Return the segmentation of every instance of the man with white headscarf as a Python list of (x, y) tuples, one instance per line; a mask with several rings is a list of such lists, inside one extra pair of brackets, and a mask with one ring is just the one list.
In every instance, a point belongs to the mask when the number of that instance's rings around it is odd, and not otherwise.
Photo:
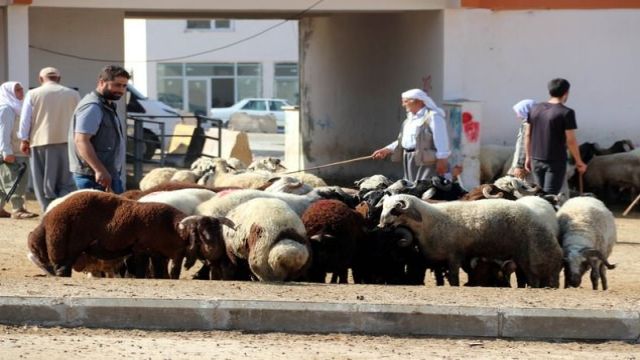
[(522, 179), (527, 178), (528, 173), (525, 167), (526, 154), (525, 153), (524, 136), (527, 124), (526, 121), (531, 108), (535, 105), (535, 101), (530, 99), (524, 99), (515, 104), (513, 108), (517, 118), (521, 122), (517, 137), (512, 164), (508, 173)]
[(386, 146), (373, 152), (372, 157), (376, 159), (383, 159), (390, 155), (393, 162), (403, 160), (404, 178), (412, 182), (427, 179), (436, 174), (442, 176), (449, 171), (448, 159), (450, 155), (449, 142), (446, 123), (444, 119), (445, 114), (423, 90), (417, 89), (412, 89), (402, 93), (402, 104), (407, 112), (407, 116), (402, 125), (397, 140)]

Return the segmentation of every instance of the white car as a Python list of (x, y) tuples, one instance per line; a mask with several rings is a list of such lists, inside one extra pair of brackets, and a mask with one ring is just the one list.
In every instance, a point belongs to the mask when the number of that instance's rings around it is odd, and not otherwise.
[(285, 125), (284, 112), (282, 108), (291, 105), (284, 99), (256, 98), (245, 98), (230, 107), (222, 108), (212, 108), (210, 112), (210, 117), (222, 120), (223, 124), (226, 126), (232, 115), (236, 113), (245, 113), (249, 115), (269, 116), (270, 115), (276, 117), (276, 124), (278, 128), (283, 129)]

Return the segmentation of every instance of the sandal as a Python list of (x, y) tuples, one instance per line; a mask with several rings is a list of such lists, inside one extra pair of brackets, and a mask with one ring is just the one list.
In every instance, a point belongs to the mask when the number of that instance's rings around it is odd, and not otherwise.
[(7, 218), (11, 217), (11, 213), (10, 213), (3, 209), (0, 209), (0, 218)]
[(33, 218), (38, 216), (38, 214), (32, 213), (26, 210), (19, 210), (12, 213), (11, 216), (12, 219), (26, 219)]

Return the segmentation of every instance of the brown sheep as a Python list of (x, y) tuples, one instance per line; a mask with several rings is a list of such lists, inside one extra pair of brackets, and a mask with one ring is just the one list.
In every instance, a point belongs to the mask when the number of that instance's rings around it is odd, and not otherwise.
[(200, 242), (211, 242), (221, 238), (219, 227), (215, 229), (197, 227), (198, 222), (182, 221), (187, 216), (178, 210), (168, 205), (157, 203), (142, 203), (122, 198), (114, 194), (99, 192), (83, 192), (69, 198), (46, 214), (39, 226), (29, 234), (28, 247), (30, 251), (29, 258), (50, 274), (58, 276), (71, 276), (72, 267), (82, 253), (101, 259), (112, 259), (132, 254), (143, 254), (160, 255), (174, 261), (170, 277), (178, 279), (184, 257), (191, 261)]
[(307, 273), (310, 281), (315, 282), (325, 282), (326, 273), (332, 272), (332, 282), (347, 283), (348, 270), (350, 266), (358, 244), (364, 236), (364, 222), (362, 216), (342, 202), (337, 200), (320, 200), (310, 205), (303, 215), (302, 219), (310, 241), (312, 252), (312, 263)]

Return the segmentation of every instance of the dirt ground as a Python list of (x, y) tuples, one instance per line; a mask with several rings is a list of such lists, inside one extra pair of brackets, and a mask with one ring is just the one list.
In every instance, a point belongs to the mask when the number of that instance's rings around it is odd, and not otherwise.
[[(26, 237), (39, 222), (39, 218), (28, 220), (0, 219), (0, 296), (116, 297), (206, 299), (258, 299), (269, 300), (391, 303), (533, 308), (538, 307), (606, 309), (640, 311), (640, 212), (636, 211), (627, 217), (622, 218), (619, 211), (615, 211), (618, 234), (618, 242), (609, 261), (617, 264), (617, 268), (608, 272), (610, 291), (591, 291), (588, 276), (583, 279), (583, 287), (576, 289), (507, 289), (435, 287), (431, 280), (427, 286), (393, 286), (310, 284), (302, 283), (272, 284), (244, 282), (190, 281), (191, 272), (183, 272), (182, 280), (87, 279), (84, 275), (75, 273), (72, 278), (56, 278), (44, 276), (26, 257)], [(608, 358), (631, 359), (640, 358), (640, 347), (622, 342), (587, 343), (583, 342), (543, 342), (471, 339), (407, 338), (335, 334), (329, 335), (253, 334), (234, 332), (169, 332), (126, 330), (101, 330), (0, 326), (0, 358), (65, 358), (71, 355), (108, 357), (190, 358), (194, 356), (212, 358), (277, 358), (301, 355), (312, 358), (358, 359), (371, 357), (396, 359), (487, 357), (530, 358)], [(37, 204), (30, 200), (27, 205), (30, 210), (38, 212)]]

